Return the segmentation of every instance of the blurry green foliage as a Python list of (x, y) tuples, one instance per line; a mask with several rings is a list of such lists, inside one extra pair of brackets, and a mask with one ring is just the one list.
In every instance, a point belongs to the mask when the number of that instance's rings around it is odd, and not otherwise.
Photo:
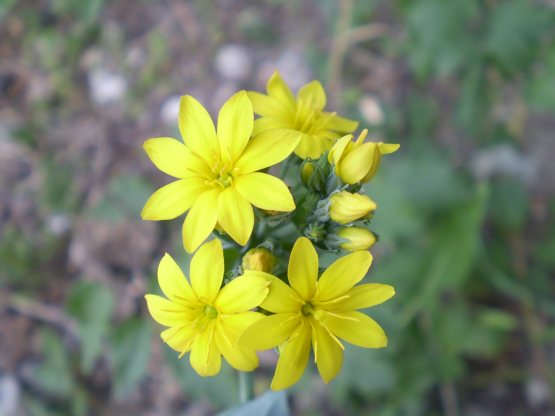
[(149, 320), (138, 318), (132, 318), (115, 327), (110, 340), (111, 344), (110, 355), (113, 372), (113, 392), (116, 399), (121, 399), (131, 392), (144, 377), (147, 371), (151, 348), (151, 326)]
[(510, 0), (500, 2), (491, 11), (488, 31), (485, 41), (485, 51), (499, 70), (508, 75), (519, 75), (528, 69), (542, 48), (541, 40), (546, 35), (546, 31), (553, 27), (555, 20), (554, 13), (524, 0)]
[(71, 289), (67, 302), (66, 308), (69, 314), (76, 320), (81, 344), (81, 370), (85, 373), (90, 373), (93, 368), (94, 361), (99, 355), (101, 351), (110, 327), (110, 321), (114, 305), (114, 299), (110, 290), (102, 284), (87, 281), (83, 281), (75, 284)]
[(129, 218), (139, 218), (141, 209), (144, 203), (152, 193), (152, 188), (142, 179), (136, 176), (130, 175), (123, 175), (121, 176), (114, 176), (110, 181), (105, 196), (95, 205), (90, 208), (86, 213), (89, 218), (110, 222), (119, 222)]
[(226, 411), (219, 413), (219, 416), (242, 416), (246, 415), (269, 416), (288, 416), (290, 413), (289, 407), (287, 400), (286, 394), (284, 391), (276, 392), (269, 391), (264, 394), (249, 402), (232, 408)]
[[(190, 365), (188, 355), (180, 359), (178, 358), (179, 353), (164, 345), (164, 355), (165, 361), (174, 374), (181, 386), (185, 397), (191, 400), (195, 400), (206, 401), (209, 397), (209, 402), (213, 405), (219, 408), (227, 408), (236, 405), (238, 394), (237, 372), (230, 367), (226, 362), (222, 361), (222, 367), (220, 373), (215, 377), (201, 377), (194, 371)], [(214, 392), (219, 392), (216, 394), (211, 394)]]

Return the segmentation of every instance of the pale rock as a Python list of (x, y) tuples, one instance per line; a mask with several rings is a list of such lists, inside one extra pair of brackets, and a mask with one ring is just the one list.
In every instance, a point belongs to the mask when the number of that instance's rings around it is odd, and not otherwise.
[(95, 104), (102, 106), (109, 105), (121, 100), (126, 93), (128, 88), (126, 79), (120, 74), (100, 68), (91, 70), (88, 75), (88, 81), (91, 98)]
[(384, 114), (378, 100), (374, 96), (370, 95), (364, 95), (359, 102), (359, 111), (367, 123), (374, 125), (380, 125), (384, 120)]
[(172, 126), (176, 125), (178, 120), (180, 103), (181, 98), (178, 94), (174, 96), (169, 96), (162, 104), (160, 108), (160, 119), (166, 124)]
[(6, 375), (0, 378), (0, 415), (5, 416), (15, 416), (19, 414), (20, 408), (20, 395), (21, 397), (20, 385), (14, 377), (9, 375)]
[(237, 44), (229, 44), (221, 47), (217, 53), (215, 60), (215, 68), (222, 78), (233, 81), (238, 81), (246, 79), (250, 75), (252, 64), (250, 54), (245, 46)]

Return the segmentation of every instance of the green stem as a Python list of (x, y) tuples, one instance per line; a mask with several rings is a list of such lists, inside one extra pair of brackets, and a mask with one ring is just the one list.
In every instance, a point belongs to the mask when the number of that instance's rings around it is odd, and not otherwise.
[(247, 372), (239, 371), (239, 399), (241, 403), (248, 402), (254, 398), (254, 391), (253, 372)]

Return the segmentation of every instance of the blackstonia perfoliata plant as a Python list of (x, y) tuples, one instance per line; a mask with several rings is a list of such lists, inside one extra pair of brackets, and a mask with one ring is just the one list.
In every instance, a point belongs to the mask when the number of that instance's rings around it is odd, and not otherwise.
[[(319, 373), (327, 384), (342, 370), (344, 342), (365, 348), (381, 348), (387, 345), (386, 335), (380, 326), (360, 310), (382, 303), (394, 295), (393, 286), (375, 283), (359, 284), (365, 277), (373, 260), (369, 250), (378, 239), (369, 228), (377, 203), (364, 194), (363, 184), (375, 177), (382, 155), (397, 151), (400, 145), (366, 141), (367, 130), (363, 130), (355, 142), (351, 134), (359, 123), (325, 111), (326, 95), (320, 83), (314, 80), (301, 88), (296, 98), (276, 71), (267, 83), (267, 94), (241, 91), (231, 97), (220, 110), (216, 127), (205, 108), (191, 96), (183, 96), (179, 112), (179, 128), (184, 142), (167, 137), (148, 139), (143, 148), (157, 168), (177, 179), (153, 193), (143, 208), (142, 218), (146, 220), (171, 220), (187, 212), (182, 230), (183, 246), (192, 255), (189, 281), (169, 254), (163, 257), (158, 266), (158, 283), (165, 297), (151, 294), (146, 296), (149, 312), (158, 323), (167, 327), (161, 334), (161, 339), (182, 356), (189, 352), (192, 367), (200, 376), (214, 376), (220, 371), (222, 357), (234, 368), (242, 372), (252, 372), (259, 364), (256, 351), (274, 349), (279, 356), (271, 388), (277, 391), (295, 384), (305, 371), (311, 351)], [(317, 251), (336, 253), (337, 258), (326, 270), (321, 270)]]

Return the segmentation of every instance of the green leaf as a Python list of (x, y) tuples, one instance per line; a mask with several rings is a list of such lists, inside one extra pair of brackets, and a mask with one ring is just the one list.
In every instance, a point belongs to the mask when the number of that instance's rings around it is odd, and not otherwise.
[(552, 45), (552, 49), (548, 53), (546, 57), (540, 62), (537, 69), (532, 76), (528, 79), (528, 83), (526, 87), (526, 92), (527, 100), (531, 106), (540, 110), (555, 111), (555, 45)]
[(44, 330), (42, 333), (43, 357), (43, 362), (33, 374), (34, 381), (38, 384), (43, 391), (52, 396), (60, 398), (68, 398), (72, 396), (74, 382), (69, 362), (69, 354), (64, 345), (57, 334), (49, 330)]
[(133, 390), (146, 374), (147, 367), (150, 356), (151, 332), (151, 327), (145, 319), (131, 318), (115, 328), (111, 338), (111, 359), (113, 374), (114, 388), (113, 392), (116, 399), (120, 400)]
[(190, 366), (188, 353), (181, 359), (178, 358), (179, 353), (166, 346), (164, 352), (165, 361), (180, 383), (184, 393), (189, 399), (193, 400), (206, 401), (217, 407), (222, 408), (228, 407), (234, 405), (237, 401), (237, 376), (235, 371), (228, 365), (222, 361), (222, 368), (216, 377), (201, 377)]
[(385, 350), (373, 350), (357, 348), (347, 344), (345, 350), (344, 359), (344, 363), (340, 373), (330, 386), (332, 399), (337, 403), (345, 404), (349, 399), (351, 392), (355, 392), (363, 396), (380, 393), (384, 393), (393, 388), (397, 380), (394, 368), (383, 352)]
[(554, 13), (546, 7), (542, 7), (523, 0), (502, 1), (493, 10), (488, 34), (485, 43), (486, 50), (501, 70), (507, 74), (520, 73), (531, 64), (539, 52), (541, 44), (541, 39), (554, 20)]
[(500, 178), (493, 182), (491, 188), (491, 195), (489, 207), (489, 215), (497, 226), (505, 230), (515, 231), (520, 229), (524, 226), (528, 216), (530, 204), (529, 201), (529, 196), (524, 186), (521, 181), (508, 178)]
[(106, 194), (102, 200), (88, 211), (87, 215), (92, 218), (109, 222), (119, 222), (129, 218), (139, 219), (142, 207), (148, 198), (152, 193), (152, 189), (146, 182), (135, 176), (127, 175), (114, 177), (109, 184)]
[(219, 414), (219, 416), (242, 416), (246, 415), (269, 416), (287, 416), (291, 414), (287, 402), (287, 398), (284, 391), (274, 392), (269, 391), (261, 396), (244, 404), (232, 408)]
[(452, 289), (461, 286), (469, 275), (476, 262), (479, 252), (481, 227), (484, 220), (488, 192), (488, 188), (482, 186), (477, 189), (475, 196), (465, 204), (456, 207), (444, 220), (439, 222), (435, 229), (431, 233), (431, 242), (428, 254), (430, 260), (423, 276), (421, 276), (422, 284), (418, 291), (418, 297), (414, 297), (406, 306), (404, 311), (401, 315), (401, 321), (407, 323), (427, 304), (431, 302), (441, 290), (448, 288)]
[(472, 0), (449, 2), (438, 0), (420, 0), (411, 3), (407, 10), (406, 23), (408, 32), (407, 53), (410, 65), (421, 80), (435, 73), (441, 76), (451, 74), (472, 59), (475, 51), (475, 39), (469, 29), (479, 10), (476, 1)]
[(101, 350), (103, 341), (107, 334), (114, 304), (114, 299), (110, 290), (106, 287), (98, 283), (87, 281), (79, 281), (71, 289), (67, 303), (66, 308), (68, 312), (78, 323), (78, 333), (81, 346), (81, 368), (83, 372), (88, 373), (93, 369), (93, 365)]

